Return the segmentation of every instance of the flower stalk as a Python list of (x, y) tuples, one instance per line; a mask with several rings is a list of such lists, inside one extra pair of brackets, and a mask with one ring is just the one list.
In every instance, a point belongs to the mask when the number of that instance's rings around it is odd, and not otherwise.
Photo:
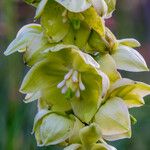
[(106, 141), (113, 141), (131, 137), (131, 124), (136, 123), (136, 119), (128, 112), (130, 108), (143, 106), (144, 102), (143, 97), (150, 94), (150, 85), (144, 83), (123, 78), (118, 70), (123, 70), (133, 72), (140, 72), (149, 70), (144, 59), (139, 52), (134, 49), (141, 45), (136, 39), (128, 38), (118, 40), (108, 27), (105, 24), (105, 19), (111, 18), (116, 5), (116, 0), (41, 0), (25, 0), (27, 3), (36, 7), (35, 20), (40, 19), (40, 24), (35, 23), (26, 25), (19, 30), (15, 39), (9, 45), (4, 54), (9, 55), (15, 52), (20, 52), (23, 56), (25, 64), (30, 68), (21, 85), (20, 92), (26, 94), (24, 102), (28, 103), (38, 100), (38, 111), (35, 117), (33, 130), (38, 146), (62, 145), (65, 150), (114, 150), (117, 149), (107, 144)]

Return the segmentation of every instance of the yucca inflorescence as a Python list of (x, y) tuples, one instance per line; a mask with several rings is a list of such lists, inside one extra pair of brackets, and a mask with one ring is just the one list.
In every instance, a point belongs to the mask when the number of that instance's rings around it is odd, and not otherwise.
[(25, 77), (19, 91), (26, 95), (25, 102), (27, 103), (38, 100), (38, 111), (35, 117), (33, 131), (37, 141), (37, 146), (59, 145), (63, 146), (65, 150), (115, 150), (115, 148), (107, 144), (105, 140), (112, 141), (131, 137), (131, 120), (135, 120), (133, 116), (129, 114), (128, 108), (143, 106), (144, 102), (143, 97), (150, 94), (150, 86), (144, 83), (131, 80), (126, 78), (122, 78), (118, 70), (123, 70), (135, 72), (148, 71), (144, 58), (133, 48), (141, 46), (137, 40), (129, 38), (125, 39), (117, 40), (113, 33), (105, 26), (105, 19), (110, 18), (115, 8), (116, 0), (24, 0), (29, 4), (33, 5), (37, 8), (35, 18), (36, 19), (40, 18), (40, 24), (35, 23), (26, 25), (20, 29), (15, 38), (5, 51), (5, 55), (11, 54), (17, 51), (23, 53), (23, 58), (26, 65), (31, 68)]

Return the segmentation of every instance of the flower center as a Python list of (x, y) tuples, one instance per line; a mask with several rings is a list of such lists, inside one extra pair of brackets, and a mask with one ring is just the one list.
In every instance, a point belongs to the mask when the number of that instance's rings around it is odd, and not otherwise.
[(71, 89), (72, 92), (74, 92), (76, 97), (79, 98), (80, 96), (80, 92), (85, 90), (85, 88), (84, 83), (83, 85), (81, 78), (81, 74), (77, 71), (72, 69), (70, 70), (69, 71), (64, 77), (64, 80), (60, 82), (57, 86), (57, 88), (60, 88), (61, 89), (61, 93), (64, 94), (65, 94)]

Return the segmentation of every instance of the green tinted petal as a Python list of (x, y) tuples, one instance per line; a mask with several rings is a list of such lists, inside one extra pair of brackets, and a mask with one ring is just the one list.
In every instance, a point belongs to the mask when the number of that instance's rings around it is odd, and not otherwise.
[(109, 78), (111, 83), (113, 83), (117, 80), (121, 78), (120, 74), (117, 70), (116, 64), (115, 63), (112, 57), (108, 54), (100, 56), (99, 55), (98, 62), (100, 64), (100, 68)]
[(118, 42), (115, 36), (110, 29), (106, 27), (106, 38), (105, 38), (108, 43), (108, 51), (110, 54), (115, 53), (115, 52), (118, 47)]
[(71, 109), (70, 103), (68, 99), (66, 98), (64, 94), (61, 93), (61, 89), (59, 89), (58, 90), (57, 85), (60, 81), (58, 79), (58, 83), (53, 85), (52, 86), (42, 90), (42, 101), (45, 101), (46, 105), (48, 105), (51, 109), (51, 110), (60, 112), (63, 111), (67, 111)]
[(47, 110), (42, 109), (44, 110), (39, 111), (36, 115), (34, 119), (33, 132), (35, 132), (35, 131), (38, 127), (40, 123), (40, 120), (46, 115), (52, 112)]
[(77, 117), (73, 117), (75, 118), (75, 121), (74, 126), (71, 133), (69, 137), (69, 143), (81, 143), (80, 136), (79, 138), (79, 133), (80, 129), (81, 129), (85, 126)]
[(74, 121), (69, 118), (68, 118), (65, 116), (60, 115), (53, 113), (51, 114), (50, 114), (46, 116), (42, 119), (42, 122), (40, 126), (40, 130), (42, 142), (43, 142), (42, 145), (54, 145), (60, 143), (64, 141), (68, 138), (73, 126), (74, 122)]
[(69, 28), (69, 23), (66, 19), (66, 22), (63, 21), (63, 17), (62, 15), (65, 10), (63, 7), (55, 2), (51, 2), (53, 1), (49, 2), (48, 2), (41, 17), (41, 24), (43, 27), (46, 35), (48, 36), (49, 42), (53, 43), (54, 42), (58, 42), (62, 40), (67, 34), (69, 30), (70, 26)]
[(127, 38), (129, 39), (124, 39), (118, 40), (119, 44), (122, 45), (129, 46), (130, 47), (134, 47), (132, 48), (136, 47), (140, 47), (141, 45), (137, 40), (132, 38)]
[(101, 35), (103, 38), (105, 35), (105, 30), (104, 21), (102, 19), (97, 13), (93, 7), (90, 7), (89, 9), (84, 12), (83, 13), (84, 18), (85, 17), (84, 21), (88, 24), (90, 28), (91, 28)]
[(143, 97), (144, 97), (150, 94), (150, 85), (146, 84), (142, 82), (136, 82), (135, 87), (132, 92), (133, 93), (138, 94)]
[(109, 86), (109, 82), (107, 78), (106, 80), (102, 75), (98, 74), (93, 74), (89, 72), (86, 72), (81, 74), (83, 84), (85, 85), (85, 90), (83, 91), (81, 91), (81, 95), (80, 98), (72, 98), (70, 102), (71, 102), (72, 108), (74, 112), (82, 121), (87, 123), (92, 119), (98, 108), (102, 100), (101, 99), (105, 94)]
[(52, 47), (48, 47), (48, 48), (44, 50), (44, 53), (52, 52), (56, 52), (64, 49), (68, 49), (72, 48), (78, 50), (79, 50), (77, 46), (73, 45), (59, 44), (56, 45)]
[(97, 52), (106, 53), (107, 51), (107, 46), (104, 40), (103, 39), (97, 32), (93, 31), (90, 36), (88, 42), (91, 47), (92, 47), (92, 51), (90, 52)]
[(105, 16), (106, 15), (108, 11), (108, 7), (105, 1), (106, 0), (91, 0), (92, 3), (97, 12), (100, 16)]
[(32, 102), (39, 99), (41, 96), (41, 92), (39, 90), (38, 92), (32, 93), (27, 94), (25, 97), (25, 98), (24, 102), (27, 103)]
[(82, 50), (83, 49), (84, 51), (84, 47), (85, 47), (87, 42), (90, 35), (91, 30), (90, 29), (86, 24), (82, 23), (81, 24), (79, 29), (75, 31), (75, 45), (76, 45)]
[(63, 79), (64, 74), (66, 73), (66, 69), (63, 65), (61, 60), (59, 58), (55, 57), (52, 57), (55, 55), (52, 55), (51, 60), (44, 60), (40, 62), (35, 64), (30, 70), (25, 77), (22, 83), (20, 90), (23, 93), (31, 93), (39, 90), (50, 86), (54, 84), (59, 83), (60, 80)]
[[(53, 46), (53, 45), (48, 43), (47, 39), (44, 37), (41, 26), (38, 24), (29, 24), (25, 26), (18, 32), (16, 40), (17, 39), (26, 39), (25, 44), (24, 42), (25, 46), (24, 61), (28, 66), (31, 66), (38, 61), (44, 58), (45, 57), (43, 53), (40, 52), (44, 51), (47, 47)], [(24, 52), (23, 51), (19, 49), (18, 51), (20, 52)]]
[(87, 9), (91, 6), (91, 3), (86, 0), (80, 0), (76, 1), (72, 0), (62, 0), (64, 1), (60, 0), (54, 0), (56, 1), (66, 8), (68, 10), (72, 12), (81, 12)]
[(108, 14), (111, 14), (115, 9), (116, 4), (116, 0), (105, 0), (106, 3), (108, 7)]
[(60, 143), (64, 141), (68, 138), (74, 123), (74, 120), (70, 119), (69, 117), (65, 116), (56, 113), (50, 112), (45, 113), (43, 109), (42, 111), (37, 114), (35, 118), (34, 130), (37, 141), (39, 146), (50, 145), (54, 145)]
[(69, 44), (73, 45), (74, 43), (74, 33), (75, 35), (74, 31), (75, 32), (73, 28), (74, 27), (70, 27), (67, 35), (63, 38), (62, 42), (65, 44), (67, 44), (71, 45)]
[(23, 35), (27, 33), (31, 33), (40, 34), (42, 32), (42, 28), (40, 24), (30, 23), (32, 24), (28, 24), (22, 27), (18, 32), (16, 36), (17, 37), (25, 36)]
[(24, 38), (26, 37), (19, 39), (14, 39), (7, 48), (5, 52), (3, 53), (7, 56), (20, 50), (22, 50), (24, 52), (26, 49), (26, 45), (29, 38), (29, 37)]
[(72, 144), (64, 148), (64, 150), (83, 150), (79, 148), (81, 148), (81, 144)]
[(38, 19), (41, 15), (44, 10), (45, 7), (48, 1), (49, 0), (41, 0), (39, 4), (38, 5), (35, 16), (35, 19)]
[(30, 38), (30, 42), (29, 40), (26, 50), (24, 54), (24, 61), (28, 66), (32, 66), (37, 62), (45, 58), (46, 56), (47, 55), (43, 53), (45, 50), (56, 45), (48, 43), (47, 39), (44, 36), (42, 32), (41, 34), (37, 35), (32, 38)]
[(123, 98), (125, 101), (125, 102), (129, 108), (135, 107), (139, 107), (143, 105), (144, 104), (145, 104), (144, 100), (140, 95), (136, 94), (133, 94), (132, 92), (130, 93), (123, 97)]
[(96, 143), (98, 144), (94, 144), (92, 148), (92, 150), (118, 150), (116, 148), (107, 144), (101, 143)]
[(111, 141), (120, 139), (125, 138), (129, 138), (131, 135), (131, 127), (130, 118), (129, 114), (128, 109), (123, 100), (119, 98), (115, 97), (109, 100), (101, 107), (100, 108), (95, 117), (95, 122), (100, 125), (99, 126), (101, 130), (103, 137), (107, 140)]
[(114, 96), (121, 97), (123, 99), (129, 108), (142, 106), (144, 103), (143, 97), (149, 95), (150, 93), (150, 86), (141, 82), (137, 82), (129, 79), (124, 79), (126, 78), (122, 79), (121, 79), (117, 81), (117, 82), (112, 85), (108, 93), (107, 97), (116, 97)]
[(80, 130), (80, 137), (83, 145), (85, 149), (90, 149), (91, 146), (92, 148), (92, 145), (101, 139), (101, 134), (99, 126), (95, 123), (93, 123), (90, 125), (85, 127)]
[(146, 63), (144, 59), (141, 55), (140, 53), (139, 53), (135, 50), (129, 47), (125, 46), (119, 46), (115, 53), (112, 56), (114, 59), (117, 65), (118, 70), (119, 69), (133, 72), (148, 71), (148, 69)]
[(132, 79), (123, 78), (119, 80), (118, 80), (112, 85), (111, 86), (109, 90), (109, 94), (110, 93), (116, 89), (123, 86), (135, 84), (135, 81), (131, 80)]

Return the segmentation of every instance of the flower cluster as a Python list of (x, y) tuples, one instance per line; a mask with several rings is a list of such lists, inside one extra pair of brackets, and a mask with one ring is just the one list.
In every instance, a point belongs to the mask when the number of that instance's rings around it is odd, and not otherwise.
[(128, 111), (129, 108), (142, 106), (144, 103), (143, 97), (150, 94), (150, 86), (141, 82), (131, 80), (126, 78), (122, 78), (118, 70), (124, 70), (133, 72), (148, 71), (146, 63), (144, 59), (134, 48), (139, 47), (140, 43), (136, 40), (130, 38), (118, 40), (112, 32), (105, 26), (105, 19), (110, 18), (115, 8), (116, 0), (24, 0), (28, 3), (36, 7), (36, 12), (35, 19), (40, 18), (40, 24), (35, 23), (26, 25), (21, 28), (16, 37), (7, 48), (4, 55), (9, 55), (17, 51), (23, 54), (23, 58), (26, 65), (30, 68), (22, 83), (20, 90), (25, 95), (25, 102), (28, 103), (37, 100), (38, 106), (38, 111), (35, 117), (33, 131), (35, 135), (38, 146), (45, 146), (58, 144), (64, 147), (64, 150), (115, 150), (115, 148), (107, 144), (105, 141), (112, 141), (131, 137), (131, 123), (136, 120)]

